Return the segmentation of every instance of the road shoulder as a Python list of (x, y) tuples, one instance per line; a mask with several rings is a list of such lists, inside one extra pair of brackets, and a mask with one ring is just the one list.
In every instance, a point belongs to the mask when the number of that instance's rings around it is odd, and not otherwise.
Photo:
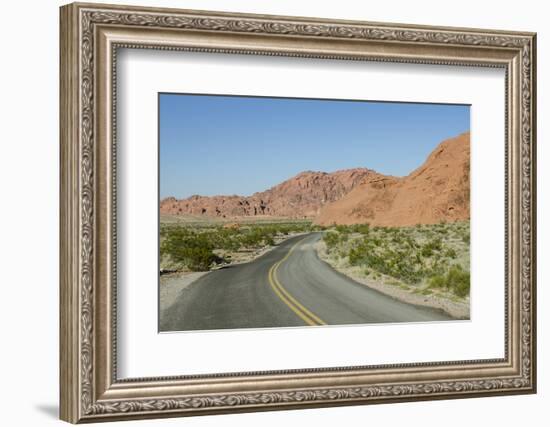
[(184, 289), (209, 272), (179, 272), (167, 274), (160, 277), (159, 290), (159, 300), (160, 317), (162, 318), (164, 312), (170, 308), (175, 302), (183, 289)]

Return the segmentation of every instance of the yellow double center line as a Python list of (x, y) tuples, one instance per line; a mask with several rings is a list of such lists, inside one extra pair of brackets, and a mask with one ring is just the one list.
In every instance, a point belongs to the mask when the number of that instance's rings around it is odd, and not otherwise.
[(268, 279), (272, 288), (277, 296), (299, 317), (307, 324), (313, 326), (326, 325), (326, 323), (296, 300), (281, 284), (277, 277), (277, 271), (281, 264), (282, 264), (287, 260), (298, 245), (306, 239), (302, 239), (293, 246), (283, 258), (272, 266), (269, 271)]

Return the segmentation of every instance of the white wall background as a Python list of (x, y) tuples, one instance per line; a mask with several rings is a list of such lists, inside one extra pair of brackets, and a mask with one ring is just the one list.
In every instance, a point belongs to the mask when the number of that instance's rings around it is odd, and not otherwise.
[[(56, 0), (7, 2), (2, 9), (1, 39), (2, 63), (0, 70), (0, 201), (0, 317), (2, 348), (0, 352), (0, 400), (2, 404), (2, 425), (43, 426), (61, 424), (57, 419), (58, 385), (58, 77), (58, 8), (62, 3)], [(549, 135), (550, 127), (539, 119), (538, 140), (539, 171), (538, 176), (539, 201), (538, 248), (539, 254), (538, 289), (539, 311), (538, 331), (539, 371), (539, 393), (535, 395), (290, 411), (131, 422), (123, 425), (166, 425), (211, 426), (228, 425), (251, 426), (366, 424), (392, 426), (406, 423), (411, 426), (520, 425), (538, 426), (545, 424), (550, 403), (550, 378), (547, 367), (550, 353), (550, 337), (546, 336), (549, 323), (550, 292), (545, 286), (549, 279), (550, 269), (544, 259), (550, 254), (550, 242), (542, 237), (549, 235), (550, 198), (547, 189), (549, 179), (550, 151), (545, 143)], [(550, 115), (549, 89), (545, 76), (550, 75), (550, 34), (543, 3), (534, 0), (485, 2), (466, 0), (460, 2), (416, 1), (361, 2), (350, 0), (329, 1), (281, 0), (264, 2), (240, 0), (175, 0), (149, 1), (132, 0), (133, 4), (317, 17), (534, 31), (538, 31), (538, 118)]]

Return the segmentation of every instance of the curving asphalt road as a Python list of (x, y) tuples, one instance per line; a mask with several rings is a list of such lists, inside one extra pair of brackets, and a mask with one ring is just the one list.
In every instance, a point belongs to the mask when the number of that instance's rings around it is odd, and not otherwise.
[(353, 324), (447, 320), (452, 319), (441, 311), (401, 302), (358, 283), (336, 271), (318, 257), (313, 244), (323, 236), (320, 232), (290, 238), (269, 252), (251, 262), (227, 267), (208, 273), (181, 291), (175, 303), (161, 314), (160, 331), (176, 331), (299, 326), (338, 325)]

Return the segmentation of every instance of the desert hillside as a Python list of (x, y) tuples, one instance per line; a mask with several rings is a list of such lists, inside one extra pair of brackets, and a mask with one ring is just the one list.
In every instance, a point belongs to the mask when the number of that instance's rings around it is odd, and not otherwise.
[(306, 171), (267, 190), (250, 196), (224, 195), (210, 197), (197, 195), (181, 200), (171, 197), (161, 200), (160, 209), (161, 214), (182, 215), (188, 215), (226, 218), (248, 216), (269, 216), (295, 218), (315, 218), (325, 204), (337, 201), (367, 179), (375, 179), (380, 175), (368, 169), (359, 168), (339, 171), (331, 173)]
[(427, 159), (424, 164), (406, 177), (400, 178), (370, 175), (366, 180), (340, 199), (323, 207), (314, 222), (321, 225), (367, 223), (377, 226), (407, 226), (419, 224), (432, 224), (444, 221), (453, 221), (469, 219), (470, 213), (470, 134), (468, 132), (440, 143)]
[(470, 134), (468, 132), (440, 143), (421, 166), (406, 177), (386, 176), (365, 168), (343, 170), (332, 173), (305, 171), (265, 191), (248, 196), (202, 196), (196, 195), (180, 200), (170, 197), (162, 200), (160, 204), (160, 214), (201, 216), (222, 218), (245, 217), (267, 217), (310, 218), (320, 225), (368, 223), (377, 226), (406, 226), (420, 224), (432, 224), (444, 221), (451, 222), (470, 218)]

